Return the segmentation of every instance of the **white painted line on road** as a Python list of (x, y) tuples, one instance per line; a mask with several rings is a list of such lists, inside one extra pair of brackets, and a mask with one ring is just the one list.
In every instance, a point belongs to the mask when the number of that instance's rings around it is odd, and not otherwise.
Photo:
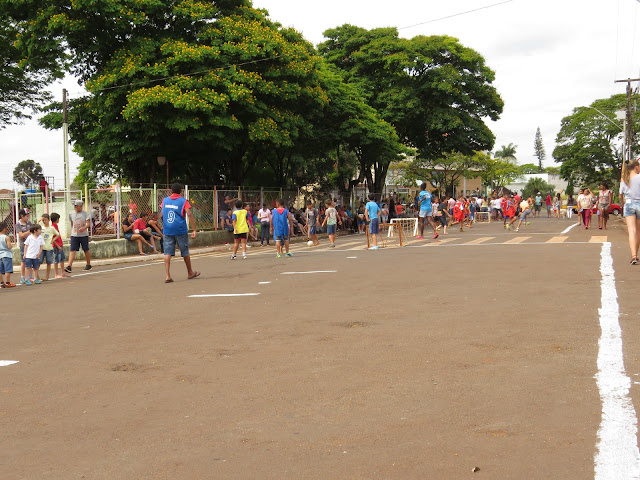
[(356, 259), (359, 257), (355, 256), (351, 256), (346, 258), (350, 259)]
[(328, 270), (326, 271), (316, 271), (296, 272), (283, 272), (280, 274), (285, 275), (290, 275), (305, 274), (309, 274), (328, 273), (337, 273), (337, 271), (335, 270)]
[(595, 480), (640, 479), (640, 454), (637, 437), (637, 419), (634, 406), (629, 396), (631, 380), (625, 373), (621, 328), (619, 322), (619, 308), (610, 242), (604, 242), (601, 251), (601, 308), (599, 308), (601, 333), (597, 363), (598, 371), (596, 378), (602, 404), (602, 417), (598, 435), (597, 452), (595, 456)]
[(579, 225), (579, 223), (575, 223), (567, 228), (563, 231), (562, 230), (561, 234), (565, 234), (572, 230), (574, 228)]
[(262, 295), (259, 293), (246, 293), (242, 294), (217, 294), (195, 295), (191, 295), (186, 298), (203, 298), (224, 297), (238, 297), (255, 296)]
[(0, 360), (0, 367), (13, 365), (14, 364), (18, 363), (20, 361), (12, 361), (4, 360)]
[(270, 284), (273, 282), (267, 281), (263, 282), (259, 282), (259, 285), (265, 285)]

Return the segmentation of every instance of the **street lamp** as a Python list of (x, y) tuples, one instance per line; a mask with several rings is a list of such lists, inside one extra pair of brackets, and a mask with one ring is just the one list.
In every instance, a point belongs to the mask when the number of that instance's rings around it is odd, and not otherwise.
[(169, 189), (169, 163), (167, 157), (162, 155), (158, 155), (157, 158), (158, 165), (162, 167), (166, 164), (166, 171), (167, 189)]

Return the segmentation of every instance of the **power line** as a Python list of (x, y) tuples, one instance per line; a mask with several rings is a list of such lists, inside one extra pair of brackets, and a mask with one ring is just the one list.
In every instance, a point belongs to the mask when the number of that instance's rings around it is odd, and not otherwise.
[(399, 28), (397, 30), (402, 30), (431, 23), (437, 22), (443, 20), (460, 16), (495, 7), (501, 5), (513, 2), (514, 0), (506, 0), (501, 2), (496, 3), (473, 9), (457, 13), (434, 19), (411, 25)]

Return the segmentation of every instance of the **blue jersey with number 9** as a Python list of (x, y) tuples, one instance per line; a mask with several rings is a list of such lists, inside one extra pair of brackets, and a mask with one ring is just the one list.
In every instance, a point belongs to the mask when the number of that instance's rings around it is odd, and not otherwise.
[(166, 197), (162, 203), (163, 233), (166, 235), (183, 235), (188, 233), (188, 229), (186, 221), (185, 209), (186, 199), (181, 196), (177, 198)]

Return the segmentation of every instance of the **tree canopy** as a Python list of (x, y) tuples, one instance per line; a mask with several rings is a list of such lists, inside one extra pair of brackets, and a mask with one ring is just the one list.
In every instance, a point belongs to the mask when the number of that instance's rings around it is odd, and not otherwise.
[(4, 14), (0, 19), (0, 57), (2, 61), (0, 65), (0, 129), (12, 124), (31, 117), (31, 113), (45, 102), (50, 100), (51, 96), (45, 89), (46, 85), (59, 75), (51, 73), (46, 69), (42, 70), (38, 63), (29, 64), (23, 61), (23, 57), (19, 49), (15, 45), (19, 38), (19, 31), (15, 24), (10, 21)]
[(534, 143), (534, 154), (538, 159), (538, 171), (543, 173), (544, 169), (543, 164), (546, 158), (546, 154), (542, 136), (541, 133), (540, 128), (538, 127), (535, 134)]
[(495, 157), (499, 159), (506, 160), (514, 164), (517, 164), (517, 159), (516, 154), (517, 146), (510, 142), (509, 145), (503, 145), (500, 149), (495, 152)]
[(26, 187), (38, 183), (42, 175), (43, 171), (40, 164), (31, 159), (27, 159), (18, 163), (13, 172), (13, 180), (17, 183)]
[[(623, 138), (622, 125), (615, 117), (615, 111), (626, 106), (626, 95), (621, 94), (605, 99), (598, 99), (589, 106), (583, 106), (574, 108), (572, 113), (562, 119), (561, 128), (556, 139), (556, 147), (553, 153), (556, 162), (561, 164), (560, 169), (561, 175), (568, 180), (572, 180), (573, 184), (594, 184), (600, 181), (607, 181), (614, 184), (620, 180), (622, 168), (623, 154), (622, 146)], [(633, 126), (633, 131), (637, 134), (640, 130), (640, 122), (636, 121)], [(633, 148), (636, 152), (639, 146), (638, 135), (634, 135), (635, 140)], [(633, 99), (634, 103), (640, 97), (636, 94)]]

